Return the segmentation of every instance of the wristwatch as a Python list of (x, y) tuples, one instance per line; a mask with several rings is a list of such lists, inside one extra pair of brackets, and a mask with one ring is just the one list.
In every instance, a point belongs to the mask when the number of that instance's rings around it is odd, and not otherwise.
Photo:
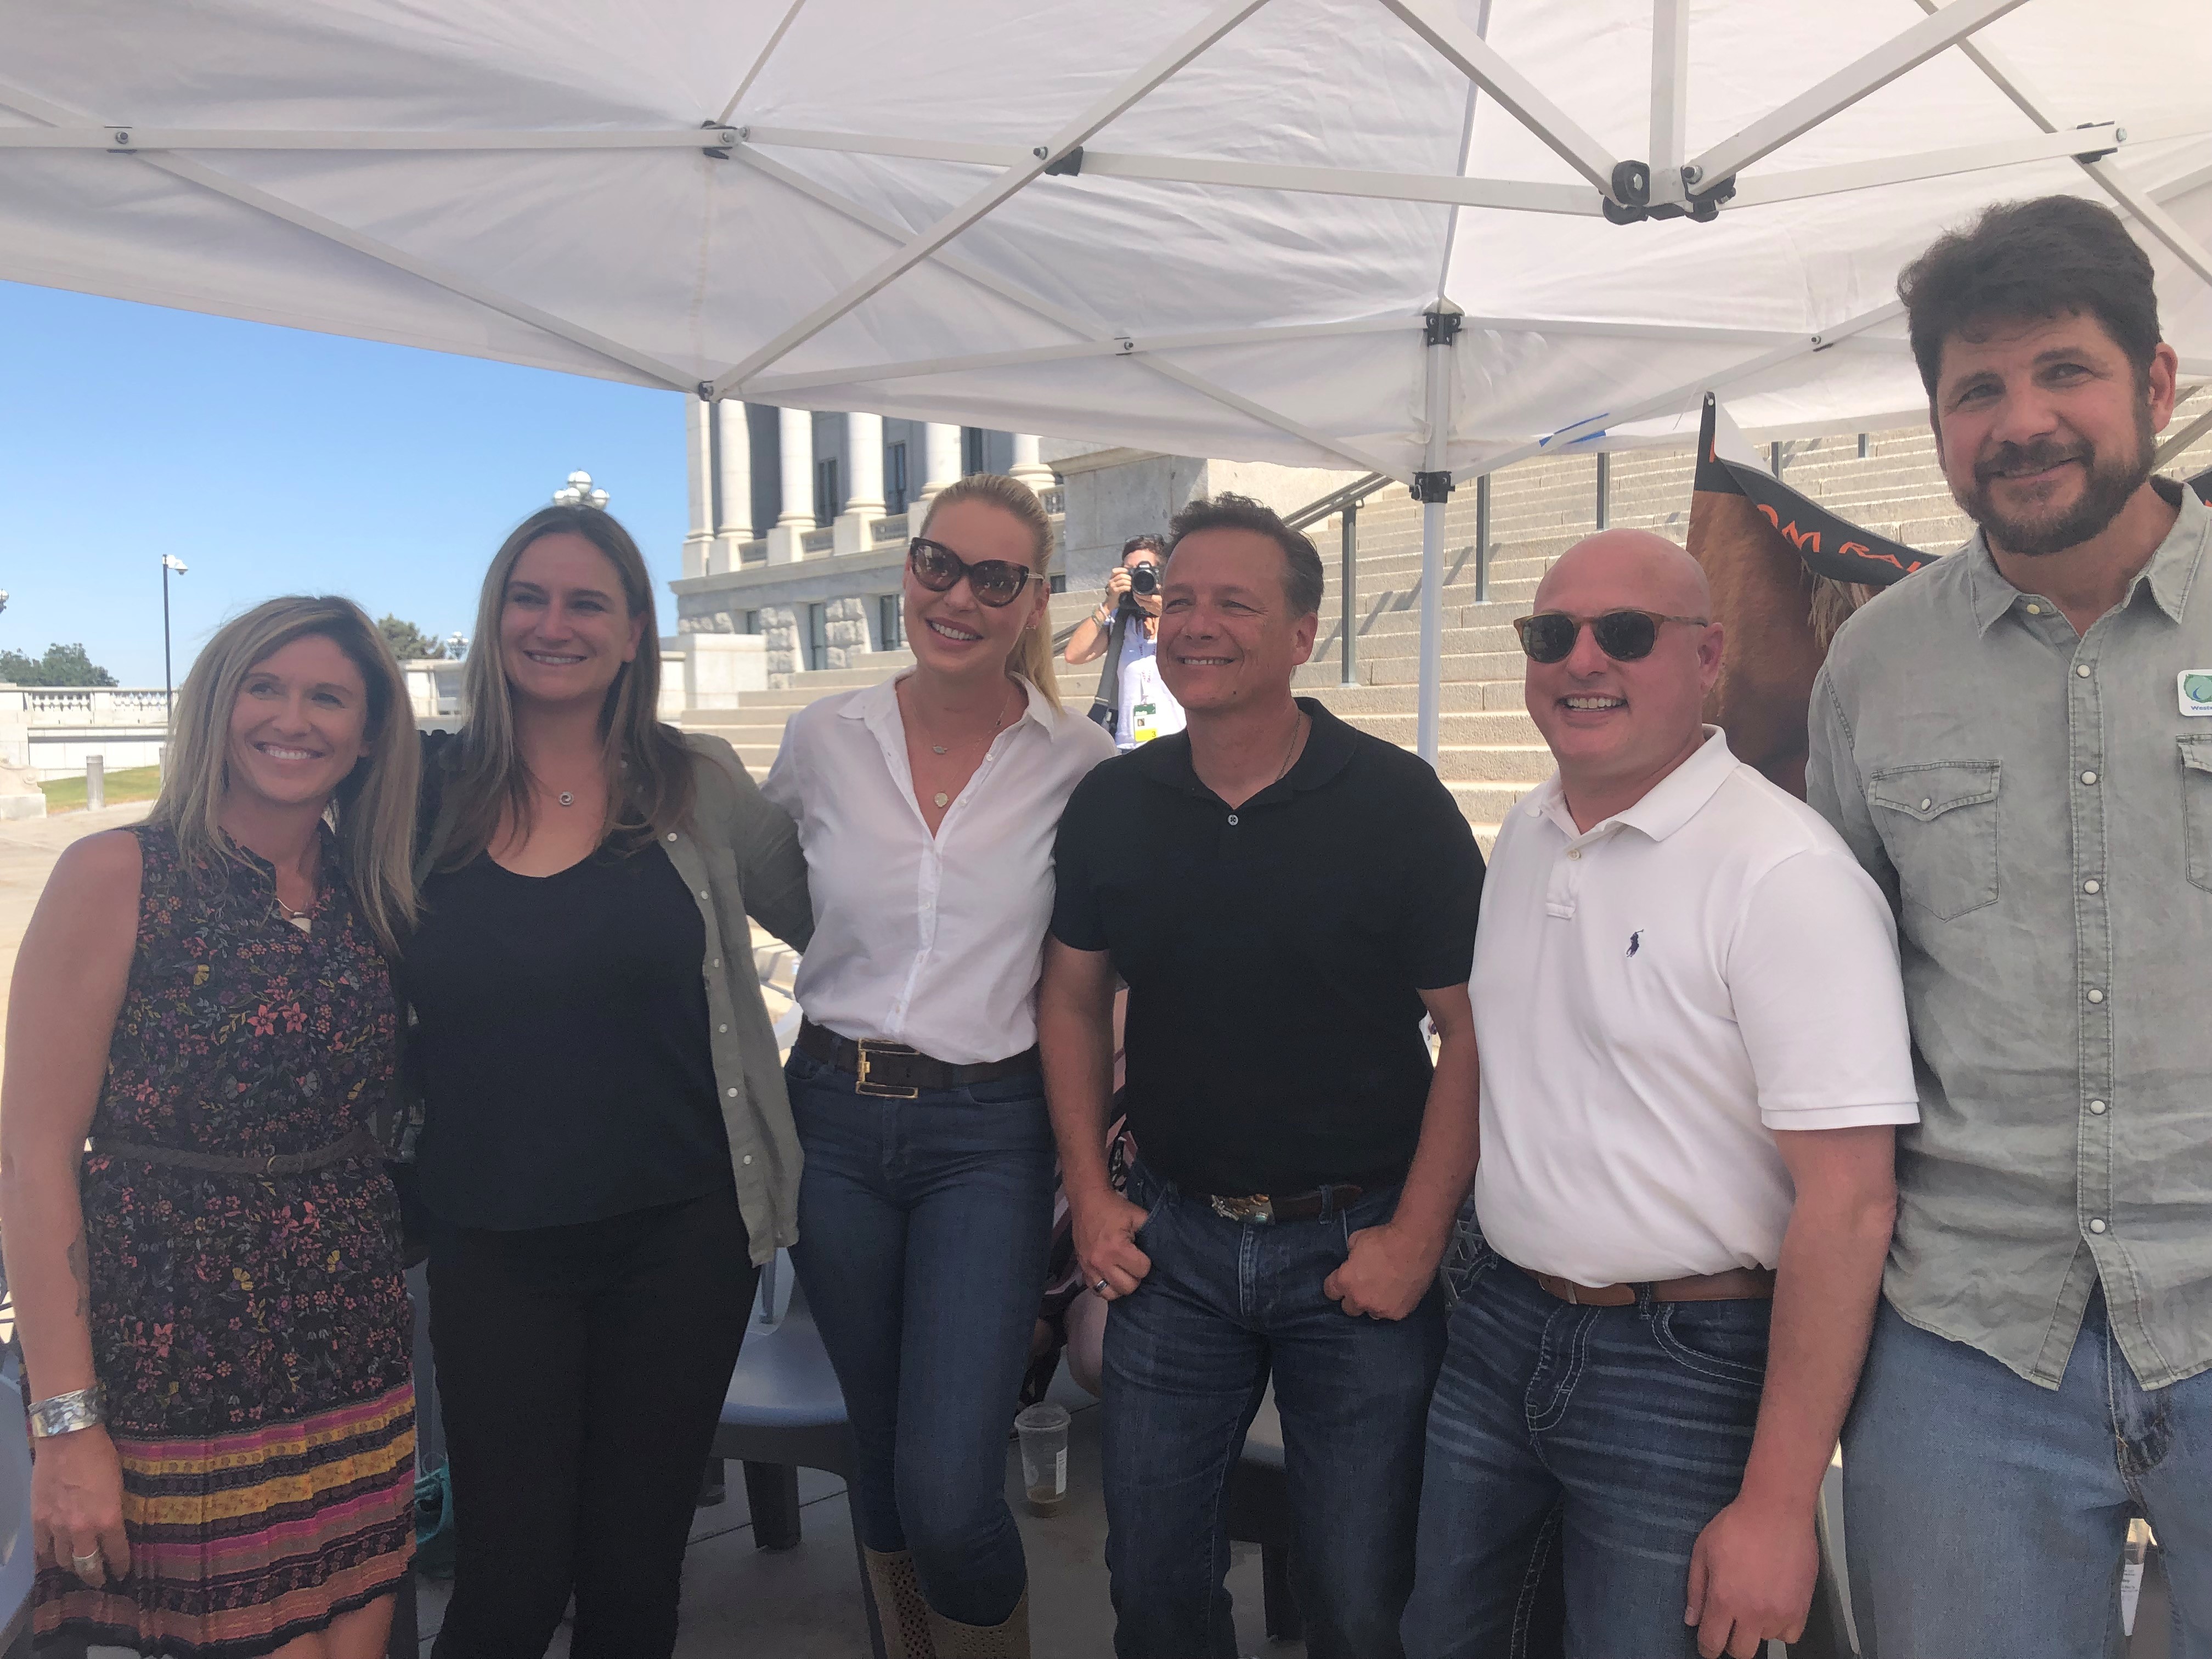
[(30, 1434), (34, 1440), (52, 1437), (102, 1424), (106, 1421), (104, 1386), (96, 1382), (90, 1387), (56, 1395), (33, 1403), (26, 1413)]
[(1114, 611), (1103, 604), (1094, 612), (1092, 619), (1099, 627), (1110, 627), (1114, 618)]

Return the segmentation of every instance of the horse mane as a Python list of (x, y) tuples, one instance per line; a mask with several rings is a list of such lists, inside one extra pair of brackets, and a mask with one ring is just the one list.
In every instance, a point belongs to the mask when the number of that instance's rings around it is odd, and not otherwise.
[(1805, 574), (1809, 585), (1808, 618), (1817, 647), (1823, 659), (1844, 621), (1879, 590), (1868, 584), (1844, 582), (1814, 574), (1808, 568)]

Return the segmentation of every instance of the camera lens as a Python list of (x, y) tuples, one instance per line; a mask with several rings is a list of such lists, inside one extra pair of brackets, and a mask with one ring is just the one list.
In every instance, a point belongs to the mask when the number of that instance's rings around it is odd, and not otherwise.
[(1158, 568), (1151, 562), (1141, 562), (1131, 568), (1131, 589), (1134, 593), (1149, 596), (1158, 592)]

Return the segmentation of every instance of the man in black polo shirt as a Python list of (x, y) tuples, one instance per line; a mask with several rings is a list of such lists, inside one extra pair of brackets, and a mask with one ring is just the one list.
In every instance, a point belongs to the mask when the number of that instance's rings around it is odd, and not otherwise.
[[(1291, 693), (1315, 640), (1323, 572), (1312, 544), (1257, 502), (1227, 495), (1194, 502), (1175, 520), (1164, 578), (1158, 662), (1189, 725), (1094, 770), (1072, 796), (1058, 831), (1058, 892), (1040, 1000), (1040, 1042), (1078, 1249), (1090, 1282), (1112, 1305), (1103, 1350), (1108, 1553), (1121, 1659), (1233, 1659), (1223, 1489), (1272, 1373), (1283, 1429), (1309, 1652), (1319, 1659), (1394, 1659), (1411, 1577), (1426, 1407), (1444, 1341), (1434, 1274), (1476, 1161), (1476, 1067), (1468, 988), (1483, 867), (1468, 826), (1429, 766)], [(1117, 975), (1127, 982), (1126, 1104), (1139, 1154), (1125, 1198), (1111, 1188), (1102, 1148), (1111, 1080), (1111, 1006)], [(1434, 1067), (1420, 1025), (1425, 1012), (1442, 1040)]]

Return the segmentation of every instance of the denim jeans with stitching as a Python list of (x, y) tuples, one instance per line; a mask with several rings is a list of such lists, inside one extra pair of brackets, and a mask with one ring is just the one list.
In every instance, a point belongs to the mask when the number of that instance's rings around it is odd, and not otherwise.
[(2039, 1388), (1973, 1347), (1918, 1328), (1882, 1302), (1861, 1388), (1844, 1435), (1845, 1531), (1855, 1620), (1864, 1659), (2090, 1659), (2116, 1649), (2122, 1545), (2130, 1513), (2147, 1515), (2159, 1541), (2174, 1616), (2168, 1650), (2174, 1659), (2212, 1659), (2212, 1371), (2153, 1391), (2143, 1389), (2109, 1332), (2101, 1292), (2093, 1292), (2059, 1389)]
[(1023, 1547), (1005, 1495), (1008, 1438), (1046, 1277), (1054, 1200), (1054, 1147), (1039, 1076), (1032, 1073), (896, 1100), (860, 1095), (850, 1075), (795, 1052), (787, 1066), (792, 1103), (805, 1158), (794, 1264), (843, 1392), (860, 1456), (850, 1501), (863, 1543), (878, 1552), (911, 1551), (927, 1600), (942, 1615), (966, 1625), (996, 1626), (1011, 1615), (1027, 1583)]
[(1656, 1659), (1697, 1655), (1696, 1630), (1683, 1624), (1691, 1552), (1702, 1528), (1736, 1496), (1750, 1449), (1764, 1379), (1771, 1304), (1764, 1299), (1582, 1307), (1559, 1301), (1485, 1245), (1464, 1218), (1447, 1268), (1459, 1297), (1449, 1319), (1449, 1347), (1430, 1413), (1415, 1588), (1403, 1626), (1409, 1659), (1514, 1659), (1546, 1651), (1541, 1602), (1553, 1551), (1564, 1552), (1566, 1651), (1579, 1659)]
[(1314, 1222), (1236, 1223), (1170, 1187), (1139, 1161), (1131, 1170), (1127, 1196), (1151, 1213), (1136, 1240), (1152, 1265), (1137, 1291), (1112, 1304), (1104, 1340), (1103, 1459), (1109, 1569), (1119, 1659), (1234, 1659), (1237, 1650), (1226, 1574), (1225, 1486), (1273, 1373), (1295, 1534), (1292, 1568), (1312, 1659), (1398, 1659), (1398, 1622), (1409, 1589), (1426, 1405), (1443, 1349), (1443, 1298), (1435, 1287), (1405, 1321), (1350, 1317), (1323, 1294), (1323, 1281), (1346, 1260), (1350, 1234), (1391, 1218), (1398, 1189), (1369, 1194)]

